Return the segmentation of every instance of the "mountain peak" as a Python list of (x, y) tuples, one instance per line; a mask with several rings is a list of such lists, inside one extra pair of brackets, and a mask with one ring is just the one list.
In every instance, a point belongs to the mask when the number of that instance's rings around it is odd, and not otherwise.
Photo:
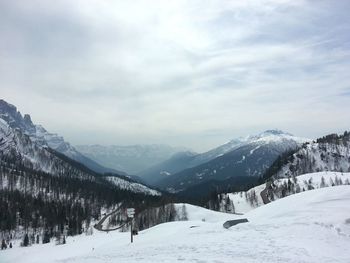
[(14, 105), (10, 104), (4, 100), (2, 99), (0, 99), (0, 110), (4, 110), (6, 109), (8, 111), (13, 111), (17, 112), (17, 108)]
[(32, 126), (33, 124), (32, 119), (31, 121), (31, 116), (28, 114), (24, 114), (24, 115), (23, 119), (26, 124)]
[(294, 136), (291, 134), (278, 129), (269, 129), (271, 130), (267, 130), (260, 134), (263, 135), (283, 135)]
[(277, 129), (271, 129), (263, 132), (259, 134), (255, 135), (248, 136), (245, 140), (248, 142), (253, 143), (253, 142), (268, 143), (287, 140), (294, 141), (299, 143), (303, 143), (309, 141), (310, 141), (310, 139), (298, 137), (295, 136), (290, 133)]
[(17, 109), (15, 105), (10, 104), (4, 100), (0, 99), (0, 118), (7, 122), (8, 125), (13, 128), (19, 128), (24, 131), (33, 132), (35, 131), (35, 127), (32, 122), (31, 119), (30, 115), (26, 114), (25, 114), (23, 118), (21, 114)]
[(13, 105), (6, 102), (5, 100), (1, 99), (0, 100), (0, 114), (3, 115), (7, 115), (15, 117), (16, 116), (20, 115), (20, 114), (17, 110), (17, 108)]

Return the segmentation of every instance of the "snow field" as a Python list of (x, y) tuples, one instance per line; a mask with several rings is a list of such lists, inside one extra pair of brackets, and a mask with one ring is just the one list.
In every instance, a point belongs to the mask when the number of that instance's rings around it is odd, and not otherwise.
[[(16, 262), (21, 263), (62, 262), (69, 263), (92, 262), (96, 263), (103, 262), (318, 262), (350, 262), (350, 196), (350, 186), (344, 185), (302, 192), (273, 202), (253, 210), (242, 216), (220, 213), (189, 205), (185, 205), (189, 220), (162, 224), (140, 232), (135, 236), (134, 243), (130, 244), (130, 233), (111, 232), (107, 234), (95, 231), (92, 236), (86, 236), (68, 237), (66, 245), (55, 246), (53, 243), (25, 248), (15, 248), (0, 252), (0, 263)], [(237, 225), (227, 230), (221, 226), (227, 219), (233, 219), (246, 216), (250, 222)], [(184, 204), (177, 204), (175, 208), (180, 209)]]

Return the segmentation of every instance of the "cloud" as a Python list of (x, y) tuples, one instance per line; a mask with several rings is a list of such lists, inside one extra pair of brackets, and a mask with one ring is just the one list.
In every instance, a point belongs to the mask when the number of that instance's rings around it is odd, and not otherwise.
[(1, 93), (3, 97), (23, 111), (31, 113), (33, 119), (77, 144), (84, 143), (124, 144), (133, 143), (165, 143), (190, 146), (197, 150), (204, 150), (235, 137), (273, 127), (280, 127), (298, 135), (314, 137), (348, 128), (344, 118), (350, 111), (348, 91), (350, 62), (349, 35), (348, 1), (272, 1), (141, 1), (59, 1), (55, 3), (44, 1), (0, 1), (0, 63)]

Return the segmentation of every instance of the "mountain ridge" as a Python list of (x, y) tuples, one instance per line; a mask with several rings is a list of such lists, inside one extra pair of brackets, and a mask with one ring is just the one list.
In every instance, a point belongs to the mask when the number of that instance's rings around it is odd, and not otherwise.
[(294, 151), (288, 152), (277, 159), (266, 172), (264, 176), (265, 180), (271, 177), (278, 178), (296, 176), (303, 174), (323, 171), (346, 172), (350, 172), (350, 133), (346, 131), (342, 135), (335, 134), (330, 134), (311, 142), (304, 143), (303, 145)]

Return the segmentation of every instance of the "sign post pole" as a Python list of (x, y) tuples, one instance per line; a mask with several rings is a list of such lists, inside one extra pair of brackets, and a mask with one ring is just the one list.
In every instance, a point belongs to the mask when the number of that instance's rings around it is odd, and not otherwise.
[(130, 226), (131, 232), (131, 243), (133, 243), (133, 219), (131, 219), (131, 228)]
[(127, 214), (128, 218), (131, 218), (130, 225), (131, 239), (131, 243), (133, 243), (133, 220), (135, 212), (135, 209), (133, 208), (127, 208)]

